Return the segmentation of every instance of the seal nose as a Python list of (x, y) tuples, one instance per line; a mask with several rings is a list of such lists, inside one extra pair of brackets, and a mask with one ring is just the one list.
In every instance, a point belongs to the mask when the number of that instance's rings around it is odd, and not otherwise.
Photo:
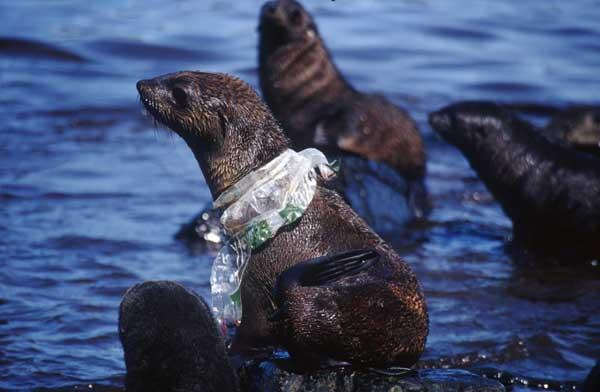
[(451, 120), (449, 114), (443, 111), (437, 111), (429, 114), (428, 119), (429, 123), (433, 129), (439, 132), (443, 132), (449, 130), (451, 127)]
[(271, 16), (275, 14), (277, 10), (278, 6), (278, 1), (269, 1), (264, 4), (262, 8), (261, 13), (263, 16)]
[(149, 89), (149, 81), (147, 80), (140, 80), (136, 83), (136, 87), (139, 93), (142, 94)]

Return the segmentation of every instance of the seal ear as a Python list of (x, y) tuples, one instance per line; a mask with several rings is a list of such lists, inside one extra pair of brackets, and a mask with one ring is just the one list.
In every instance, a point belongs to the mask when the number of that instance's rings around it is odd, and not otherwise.
[(219, 118), (220, 126), (223, 131), (224, 132), (227, 126), (227, 120), (225, 116), (221, 110), (219, 110), (217, 111)]
[(187, 107), (188, 103), (188, 98), (187, 94), (183, 88), (175, 86), (176, 87), (173, 87), (171, 92), (174, 100), (177, 106), (181, 108), (183, 108)]
[(217, 114), (219, 118), (219, 122), (220, 130), (219, 139), (221, 143), (224, 141), (227, 136), (226, 133), (227, 133), (227, 129), (228, 121), (226, 116), (223, 112), (222, 110), (217, 110)]

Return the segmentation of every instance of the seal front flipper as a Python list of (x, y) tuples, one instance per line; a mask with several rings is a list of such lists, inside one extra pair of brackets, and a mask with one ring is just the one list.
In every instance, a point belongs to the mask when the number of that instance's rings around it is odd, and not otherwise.
[(368, 268), (378, 261), (380, 256), (376, 251), (368, 249), (361, 249), (336, 254), (323, 256), (301, 262), (285, 271), (281, 274), (276, 283), (273, 296), (278, 309), (270, 316), (270, 321), (280, 321), (288, 311), (288, 305), (286, 301), (286, 293), (297, 286), (303, 286), (308, 287), (325, 285), (346, 276), (355, 275)]
[(319, 257), (301, 262), (285, 271), (280, 276), (277, 280), (275, 298), (282, 288), (284, 290), (296, 285), (307, 286), (320, 286), (334, 281), (343, 277), (356, 274), (368, 268), (378, 261), (380, 256), (376, 251), (369, 249), (360, 249)]
[(270, 316), (270, 321), (277, 321), (282, 319), (287, 311), (288, 307), (286, 300), (286, 293), (290, 290), (298, 286), (308, 287), (325, 285), (333, 282), (343, 277), (354, 275), (359, 273), (370, 267), (379, 260), (380, 255), (376, 251), (369, 249), (360, 249), (336, 254), (323, 256), (301, 262), (285, 271), (279, 276), (274, 289), (273, 296), (278, 309)]

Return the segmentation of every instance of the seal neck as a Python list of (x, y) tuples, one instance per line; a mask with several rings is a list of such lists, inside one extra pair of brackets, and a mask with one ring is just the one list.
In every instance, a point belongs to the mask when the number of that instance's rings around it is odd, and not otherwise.
[(288, 149), (264, 165), (246, 175), (225, 191), (214, 201), (214, 208), (226, 208), (221, 218), (221, 223), (230, 234), (236, 235), (257, 223), (267, 222), (272, 235), (283, 225), (288, 223), (288, 212), (293, 211), (294, 220), (300, 217), (314, 196), (316, 185), (317, 167), (321, 176), (327, 176), (332, 171), (323, 153), (318, 150), (311, 148), (298, 152)]
[(230, 145), (212, 149), (206, 147), (206, 144), (193, 145), (187, 140), (196, 158), (214, 200), (218, 199), (221, 194), (225, 192), (244, 177), (250, 173), (276, 157), (287, 149), (287, 144), (284, 138), (280, 140), (271, 138), (265, 145), (258, 143), (247, 145), (241, 148), (234, 148)]

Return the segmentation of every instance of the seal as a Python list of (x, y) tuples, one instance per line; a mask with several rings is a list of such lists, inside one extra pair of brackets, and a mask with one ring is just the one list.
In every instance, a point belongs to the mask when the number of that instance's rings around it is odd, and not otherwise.
[(313, 18), (297, 1), (292, 0), (268, 1), (261, 10), (259, 29), (259, 76), (260, 86), (265, 100), (295, 146), (301, 148), (317, 145), (333, 146), (337, 149), (388, 164), (409, 180), (422, 180), (426, 170), (426, 159), (421, 135), (416, 124), (404, 110), (394, 105), (381, 95), (360, 93), (346, 80), (336, 66), (319, 33)]
[(123, 348), (127, 372), (125, 382), (126, 390), (130, 392), (167, 391), (226, 391), (231, 392), (239, 390), (237, 376), (228, 358), (223, 338), (212, 315), (208, 306), (196, 294), (173, 282), (157, 281), (135, 285), (127, 291), (121, 303), (119, 313), (119, 335)]
[[(288, 349), (294, 358), (309, 359), (314, 365), (331, 359), (361, 365), (379, 367), (391, 365), (410, 366), (418, 359), (424, 348), (428, 331), (428, 318), (425, 300), (416, 277), (407, 264), (333, 191), (319, 184), (310, 203), (302, 215), (252, 252), (250, 261), (246, 266), (240, 288), (243, 314), (231, 346), (231, 352), (246, 352), (279, 344)], [(242, 81), (229, 75), (197, 72), (180, 72), (138, 82), (137, 87), (143, 104), (152, 116), (182, 137), (194, 153), (214, 199), (247, 175), (270, 162), (287, 150), (288, 141), (272, 114), (251, 87)], [(273, 291), (281, 274), (302, 262), (306, 263), (307, 274), (301, 273), (302, 278), (285, 280), (296, 284), (280, 284), (282, 288), (275, 297)], [(377, 254), (365, 253), (360, 263), (344, 254), (357, 249), (366, 249)], [(342, 265), (349, 263), (348, 274), (340, 273), (339, 259)], [(367, 269), (359, 270), (362, 264), (371, 264)]]
[(553, 116), (545, 128), (545, 132), (552, 140), (561, 141), (567, 145), (578, 150), (600, 156), (600, 106), (578, 105), (568, 108)]
[(556, 255), (565, 260), (575, 260), (600, 256), (600, 159), (551, 142), (542, 135), (541, 131), (500, 105), (489, 102), (459, 102), (429, 115), (429, 123), (446, 141), (460, 149), (478, 175), (501, 205), (504, 211), (512, 221), (515, 241), (544, 254)]

